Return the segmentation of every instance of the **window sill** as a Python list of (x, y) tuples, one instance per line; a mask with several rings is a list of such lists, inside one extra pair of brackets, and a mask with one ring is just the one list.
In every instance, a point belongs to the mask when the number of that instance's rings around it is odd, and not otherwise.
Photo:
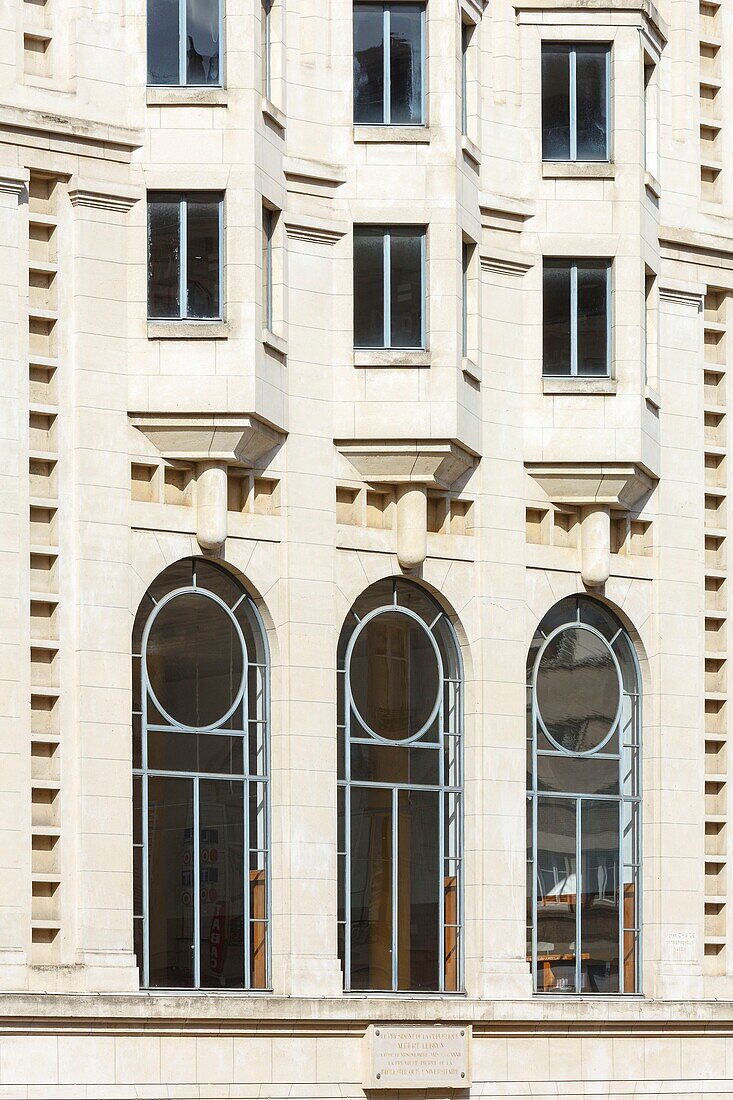
[(147, 320), (147, 339), (227, 339), (229, 335), (229, 326), (226, 321), (216, 320), (186, 320)]
[(354, 351), (354, 367), (374, 367), (385, 368), (394, 367), (403, 368), (407, 367), (424, 368), (431, 366), (431, 354), (428, 350), (395, 349), (360, 349)]
[(478, 147), (465, 133), (461, 138), (461, 148), (464, 155), (476, 166), (480, 166), (481, 157), (481, 153)]
[(481, 385), (482, 379), (481, 369), (473, 359), (463, 357), (461, 366), (463, 373), (477, 383)]
[(148, 106), (203, 106), (226, 107), (228, 103), (228, 94), (226, 89), (217, 87), (165, 86), (146, 88), (146, 102)]
[(270, 351), (283, 358), (287, 357), (288, 351), (288, 345), (287, 340), (279, 336), (267, 328), (263, 328), (261, 336), (263, 346)]
[(649, 172), (645, 170), (644, 179), (646, 190), (652, 194), (657, 200), (661, 200), (661, 186), (658, 180)]
[(575, 376), (571, 377), (542, 377), (542, 393), (548, 395), (559, 395), (574, 394), (587, 396), (594, 395), (614, 395), (617, 391), (617, 382), (615, 378), (601, 377), (586, 377)]
[(263, 116), (275, 125), (280, 131), (285, 131), (286, 127), (286, 118), (285, 113), (278, 108), (273, 102), (264, 96), (261, 101), (261, 108)]
[(429, 144), (431, 137), (429, 127), (424, 125), (418, 126), (401, 126), (379, 125), (372, 126), (354, 125), (353, 130), (353, 143), (412, 144)]
[(547, 179), (571, 179), (578, 178), (615, 179), (615, 164), (611, 162), (565, 162), (543, 161), (542, 166), (542, 178)]

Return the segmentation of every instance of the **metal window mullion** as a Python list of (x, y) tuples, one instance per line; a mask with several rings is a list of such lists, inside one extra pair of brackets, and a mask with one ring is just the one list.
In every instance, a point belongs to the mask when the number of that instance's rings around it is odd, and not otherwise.
[(187, 251), (187, 199), (182, 197), (180, 201), (179, 214), (179, 230), (180, 236), (179, 259), (179, 286), (180, 316), (184, 319), (188, 317), (187, 268), (188, 268)]
[(423, 230), (420, 237), (421, 243), (420, 264), (421, 262), (421, 299), (420, 303), (421, 315), (421, 332), (420, 336), (422, 349), (426, 349), (427, 301), (427, 282), (426, 257), (427, 231)]
[(391, 16), (390, 5), (385, 4), (383, 8), (383, 121), (385, 125), (391, 124)]
[[(243, 864), (244, 892), (244, 927), (245, 931), (244, 940), (244, 987), (248, 989), (252, 988), (251, 949), (251, 938), (253, 929), (251, 923), (251, 891), (250, 868), (250, 832), (249, 809), (250, 782), (248, 778), (242, 783), (243, 806), (243, 832), (244, 854)], [(264, 916), (267, 916), (267, 908)]]
[(187, 0), (179, 0), (179, 83), (182, 85), (187, 85)]
[(200, 988), (201, 965), (200, 948), (201, 917), (200, 912), (200, 806), (199, 776), (195, 776), (192, 781), (193, 785), (193, 904), (194, 929), (193, 933), (194, 941), (194, 988)]
[(577, 161), (577, 74), (576, 51), (573, 46), (569, 52), (569, 105), (570, 117), (569, 121), (570, 153), (570, 161)]
[(620, 762), (619, 773), (619, 789), (621, 796), (618, 805), (619, 820), (618, 831), (618, 864), (619, 868), (618, 877), (619, 903), (619, 993), (625, 993), (624, 937), (625, 925), (625, 864), (623, 842), (624, 816), (626, 805), (623, 795), (623, 779), (621, 774), (623, 766)]
[(535, 992), (539, 992), (539, 977), (537, 960), (538, 924), (537, 910), (538, 906), (538, 860), (537, 856), (538, 840), (538, 796), (534, 790), (531, 796), (532, 824), (532, 912), (531, 916), (532, 922), (532, 945), (531, 943), (533, 988)]
[(446, 963), (445, 948), (445, 895), (447, 838), (445, 816), (445, 802), (447, 795), (445, 789), (445, 757), (446, 745), (444, 724), (445, 718), (444, 708), (445, 686), (441, 667), (440, 684), (440, 705), (438, 715), (438, 728), (440, 732), (439, 777), (439, 792), (437, 796), (439, 800), (439, 840), (440, 858), (438, 862), (438, 902), (439, 938), (439, 992), (445, 992), (445, 967)]
[(146, 671), (141, 658), (141, 690), (143, 695), (141, 725), (141, 763), (142, 767), (141, 784), (141, 803), (142, 872), (143, 946), (143, 987), (149, 987), (149, 909), (149, 843), (148, 839), (149, 821), (148, 777), (147, 770), (148, 761), (147, 744), (147, 706)]
[(383, 238), (383, 311), (383, 341), (385, 349), (391, 347), (391, 235), (389, 230), (385, 230)]
[(348, 673), (348, 664), (345, 663), (343, 696), (345, 711), (343, 750), (344, 754), (344, 865), (344, 986), (347, 991), (351, 989), (351, 860), (352, 856), (351, 835), (351, 791), (352, 793), (350, 740), (352, 704), (351, 700), (350, 677)]
[(218, 213), (218, 314), (220, 318), (224, 318), (224, 303), (223, 299), (224, 283), (224, 238), (223, 215), (223, 198), (220, 198), (217, 203)]
[(581, 937), (582, 933), (581, 920), (582, 874), (582, 800), (579, 796), (576, 800), (576, 927), (575, 950), (575, 994), (580, 993), (582, 976), (581, 971), (581, 960), (582, 952)]
[(612, 291), (611, 264), (607, 263), (605, 267), (606, 311), (606, 375), (610, 377), (612, 369)]
[(265, 27), (264, 42), (265, 56), (264, 60), (265, 82), (264, 92), (267, 99), (271, 101), (271, 9), (272, 5), (271, 0), (264, 0), (263, 6)]
[(399, 855), (398, 820), (399, 806), (398, 802), (399, 796), (399, 790), (396, 786), (393, 790), (392, 803), (392, 927), (391, 931), (392, 953), (392, 991), (397, 992), (399, 982), (398, 959), (398, 923), (399, 919), (398, 890), (399, 885), (398, 866)]
[(570, 326), (571, 348), (571, 376), (577, 376), (578, 372), (578, 268), (576, 262), (572, 262), (570, 269)]

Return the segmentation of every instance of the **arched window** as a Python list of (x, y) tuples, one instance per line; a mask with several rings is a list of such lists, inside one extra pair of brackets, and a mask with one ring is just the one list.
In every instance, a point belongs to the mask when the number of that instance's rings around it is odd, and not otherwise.
[(632, 993), (640, 991), (641, 721), (640, 677), (634, 647), (619, 620), (604, 605), (583, 595), (565, 598), (546, 614), (535, 634), (528, 656), (527, 758), (528, 804), (528, 952), (537, 993)]
[(419, 991), (456, 991), (461, 987), (462, 725), (463, 707), (460, 653), (451, 623), (436, 601), (417, 585), (402, 579), (388, 579), (371, 586), (355, 603), (341, 632), (338, 650), (339, 715), (338, 722), (339, 787), (339, 945), (346, 990)]
[(269, 893), (268, 840), (268, 666), (265, 634), (254, 603), (238, 582), (220, 566), (202, 559), (184, 559), (167, 568), (150, 586), (138, 610), (133, 633), (134, 942), (143, 987), (263, 989), (269, 987), (268, 936)]

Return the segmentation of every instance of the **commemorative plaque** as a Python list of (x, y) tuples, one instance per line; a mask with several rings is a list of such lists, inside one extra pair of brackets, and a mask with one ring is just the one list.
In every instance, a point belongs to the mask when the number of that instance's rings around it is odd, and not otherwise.
[(370, 1025), (365, 1036), (365, 1064), (364, 1087), (371, 1089), (449, 1088), (462, 1089), (471, 1086), (470, 1047), (470, 1026), (456, 1026)]

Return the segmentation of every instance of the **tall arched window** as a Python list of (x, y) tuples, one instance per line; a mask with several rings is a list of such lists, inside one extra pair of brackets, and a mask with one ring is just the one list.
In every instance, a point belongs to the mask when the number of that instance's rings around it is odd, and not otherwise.
[(370, 587), (355, 603), (342, 630), (338, 650), (339, 717), (338, 722), (339, 787), (339, 945), (346, 990), (419, 991), (457, 991), (461, 986), (462, 729), (463, 707), (460, 653), (451, 622), (433, 598), (417, 585), (404, 579), (386, 579)]
[(619, 620), (604, 605), (583, 595), (564, 598), (546, 614), (535, 634), (528, 656), (527, 761), (528, 801), (528, 955), (532, 965), (535, 991), (549, 993), (634, 993), (640, 991), (641, 725), (640, 677), (634, 646)]
[(268, 744), (268, 662), (264, 630), (253, 601), (235, 579), (220, 566), (202, 559), (184, 559), (167, 568), (150, 586), (138, 610), (133, 632), (134, 942), (143, 987), (263, 989), (269, 987)]

